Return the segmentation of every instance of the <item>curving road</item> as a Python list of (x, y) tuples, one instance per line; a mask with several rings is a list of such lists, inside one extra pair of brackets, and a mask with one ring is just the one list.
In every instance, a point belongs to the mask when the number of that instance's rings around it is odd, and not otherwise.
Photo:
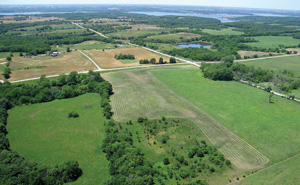
[(86, 57), (96, 66), (97, 70), (102, 71), (100, 70), (104, 70), (103, 69), (99, 67), (95, 61), (90, 58), (90, 57), (80, 50), (76, 50)]

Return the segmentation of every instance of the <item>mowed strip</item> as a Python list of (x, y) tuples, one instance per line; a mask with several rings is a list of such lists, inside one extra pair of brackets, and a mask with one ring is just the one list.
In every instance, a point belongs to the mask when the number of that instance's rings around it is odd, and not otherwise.
[[(84, 52), (90, 55), (94, 60), (97, 64), (103, 68), (128, 67), (126, 66), (135, 66), (139, 65), (139, 61), (138, 60), (144, 59), (148, 59), (155, 58), (157, 62), (158, 61), (160, 57), (160, 55), (155, 54), (144, 49), (137, 47), (134, 47), (130, 48), (120, 48), (108, 50), (85, 50)], [(133, 63), (123, 63), (120, 61), (114, 58), (115, 55), (120, 53), (125, 54), (133, 54), (137, 60), (132, 62)], [(168, 61), (170, 59), (167, 57), (163, 57), (164, 61)]]
[[(113, 112), (114, 110), (114, 119), (118, 121), (125, 121), (129, 119), (136, 119), (141, 116), (146, 116), (150, 118), (159, 118), (162, 116), (187, 118), (194, 122), (203, 132), (207, 137), (225, 156), (231, 160), (234, 165), (241, 169), (254, 169), (262, 166), (270, 160), (246, 142), (215, 120), (193, 104), (177, 94), (150, 74), (148, 70), (141, 69), (139, 70), (124, 71), (105, 73), (102, 76), (111, 82), (113, 86), (115, 94), (111, 97)], [(168, 68), (164, 67), (165, 71)], [(163, 72), (168, 73), (168, 71)]]
[[(11, 69), (13, 70), (11, 76), (10, 81), (13, 81), (23, 79), (38, 77), (42, 75), (52, 75), (57, 74), (68, 73), (72, 71), (85, 71), (92, 70), (96, 69), (94, 65), (86, 58), (82, 56), (78, 51), (74, 51), (69, 53), (63, 54), (57, 57), (44, 56), (40, 56), (29, 58), (17, 57), (13, 57), (11, 64)], [(24, 68), (29, 67), (29, 70)]]

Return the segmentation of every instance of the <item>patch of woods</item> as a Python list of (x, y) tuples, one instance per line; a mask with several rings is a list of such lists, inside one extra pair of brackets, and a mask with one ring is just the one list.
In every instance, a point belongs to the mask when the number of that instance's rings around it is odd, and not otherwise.
[(89, 23), (85, 26), (89, 29), (90, 28), (97, 31), (102, 33), (105, 34), (112, 33), (120, 31), (129, 30), (127, 29), (132, 29), (132, 26), (121, 26), (118, 24), (108, 24), (104, 25), (91, 23)]
[[(235, 18), (240, 20), (240, 22), (234, 23), (227, 23), (225, 24), (229, 26), (233, 26), (237, 27), (242, 30), (248, 35), (252, 35), (256, 36), (263, 35), (270, 35), (275, 36), (281, 34), (287, 34), (291, 35), (295, 38), (297, 38), (296, 33), (298, 36), (300, 32), (292, 28), (295, 26), (299, 26), (299, 24), (300, 18), (295, 16), (296, 17), (284, 17), (260, 16), (245, 16)], [(252, 23), (254, 22), (260, 22), (258, 23)]]
[[(154, 151), (160, 146), (160, 148), (170, 145), (170, 137), (165, 132), (170, 129), (171, 130), (181, 129), (182, 123), (180, 125), (180, 120), (169, 120), (164, 117), (161, 119), (150, 120), (145, 117), (141, 117), (135, 122), (129, 121), (125, 123), (117, 123), (110, 120), (105, 123), (106, 136), (103, 141), (102, 150), (106, 153), (106, 157), (109, 162), (109, 172), (112, 177), (104, 183), (109, 185), (118, 184), (164, 184), (171, 181), (180, 184), (187, 184), (191, 185), (198, 184), (203, 185), (209, 184), (199, 176), (208, 175), (215, 173), (222, 173), (227, 167), (231, 168), (231, 162), (225, 159), (223, 154), (222, 154), (214, 147), (210, 146), (204, 141), (193, 141), (192, 147), (184, 148), (182, 144), (180, 150), (175, 146), (171, 148), (160, 162), (153, 162), (153, 160), (147, 158), (140, 148), (138, 147), (139, 143), (143, 143), (142, 146), (148, 144)], [(135, 123), (143, 129), (136, 130)], [(158, 134), (163, 132), (166, 134)]]
[[(160, 56), (158, 63), (155, 58), (151, 58), (150, 60), (146, 59), (143, 59), (138, 62), (141, 64), (167, 64), (168, 62), (163, 60), (162, 56), (161, 58)], [(176, 63), (176, 59), (173, 57), (172, 56), (169, 60), (169, 63)]]
[[(41, 163), (33, 162), (27, 160), (16, 152), (12, 151), (10, 148), (9, 140), (6, 138), (7, 132), (6, 128), (8, 115), (7, 111), (15, 106), (25, 104), (29, 104), (47, 102), (57, 99), (62, 99), (75, 97), (87, 93), (99, 93), (102, 99), (101, 104), (104, 116), (109, 120), (112, 115), (111, 108), (109, 104), (109, 97), (112, 93), (112, 88), (111, 84), (104, 80), (99, 74), (90, 70), (88, 74), (77, 74), (77, 72), (72, 72), (68, 75), (61, 75), (55, 80), (46, 79), (43, 75), (39, 81), (26, 84), (18, 84), (14, 85), (7, 82), (0, 84), (0, 167), (0, 184), (61, 184), (74, 181), (82, 175), (82, 172), (77, 161), (69, 161), (52, 166), (45, 165)], [(71, 116), (76, 117), (75, 111)]]
[(121, 54), (117, 54), (113, 57), (116, 59), (119, 60), (134, 60), (135, 58), (135, 56), (131, 54), (125, 54), (119, 53)]
[[(85, 41), (94, 40), (101, 41), (106, 43), (110, 43), (114, 44), (121, 43), (120, 41), (116, 41), (110, 38), (98, 37), (94, 37), (95, 34), (87, 29), (87, 30), (81, 33), (75, 33), (71, 32), (63, 35), (54, 35), (41, 33), (52, 29), (51, 25), (70, 24), (69, 22), (65, 21), (43, 21), (45, 22), (24, 23), (0, 24), (0, 52), (24, 52), (26, 56), (26, 54), (30, 55), (45, 54), (46, 52), (51, 50), (51, 45), (73, 44), (77, 44)], [(6, 32), (11, 31), (18, 29), (25, 31), (27, 27), (31, 27), (33, 26), (41, 26), (40, 28), (36, 28), (36, 34), (32, 35), (19, 35), (5, 34)]]
[[(223, 62), (218, 64), (202, 63), (200, 69), (202, 70), (204, 77), (214, 80), (225, 81), (233, 81), (231, 80), (240, 81), (246, 81), (250, 83), (257, 83), (255, 84), (266, 82), (270, 82), (274, 84), (273, 88), (282, 92), (291, 92), (291, 90), (297, 90), (300, 86), (300, 78), (296, 76), (294, 72), (289, 70), (284, 70), (279, 73), (275, 73), (274, 71), (270, 70), (266, 70), (252, 66), (247, 66), (243, 64), (237, 63), (233, 63), (233, 57), (228, 56), (223, 58)], [(267, 88), (264, 89), (269, 92), (272, 91), (272, 87), (270, 86)], [(291, 97), (294, 99), (294, 96)]]
[(51, 50), (51, 45), (74, 44), (80, 43), (85, 41), (94, 40), (100, 41), (108, 43), (114, 43), (112, 44), (119, 43), (112, 39), (108, 39), (103, 37), (95, 37), (93, 32), (86, 32), (86, 33), (63, 35), (47, 35), (43, 36), (41, 35), (37, 36), (33, 35), (23, 36), (7, 36), (1, 35), (0, 38), (1, 42), (0, 43), (0, 52), (22, 52), (26, 53), (30, 55), (45, 54), (46, 52)]

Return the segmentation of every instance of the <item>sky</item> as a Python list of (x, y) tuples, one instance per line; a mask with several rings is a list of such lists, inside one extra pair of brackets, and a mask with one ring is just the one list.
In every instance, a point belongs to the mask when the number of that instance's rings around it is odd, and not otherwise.
[(0, 4), (154, 4), (177, 5), (188, 5), (211, 6), (237, 7), (255, 8), (274, 9), (296, 10), (300, 10), (300, 0), (0, 0)]

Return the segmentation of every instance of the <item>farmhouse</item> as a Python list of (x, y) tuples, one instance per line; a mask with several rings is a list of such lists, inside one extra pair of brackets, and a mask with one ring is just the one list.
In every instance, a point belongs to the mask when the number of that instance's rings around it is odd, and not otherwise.
[(54, 57), (58, 56), (59, 54), (60, 53), (55, 51), (51, 53), (51, 56)]

